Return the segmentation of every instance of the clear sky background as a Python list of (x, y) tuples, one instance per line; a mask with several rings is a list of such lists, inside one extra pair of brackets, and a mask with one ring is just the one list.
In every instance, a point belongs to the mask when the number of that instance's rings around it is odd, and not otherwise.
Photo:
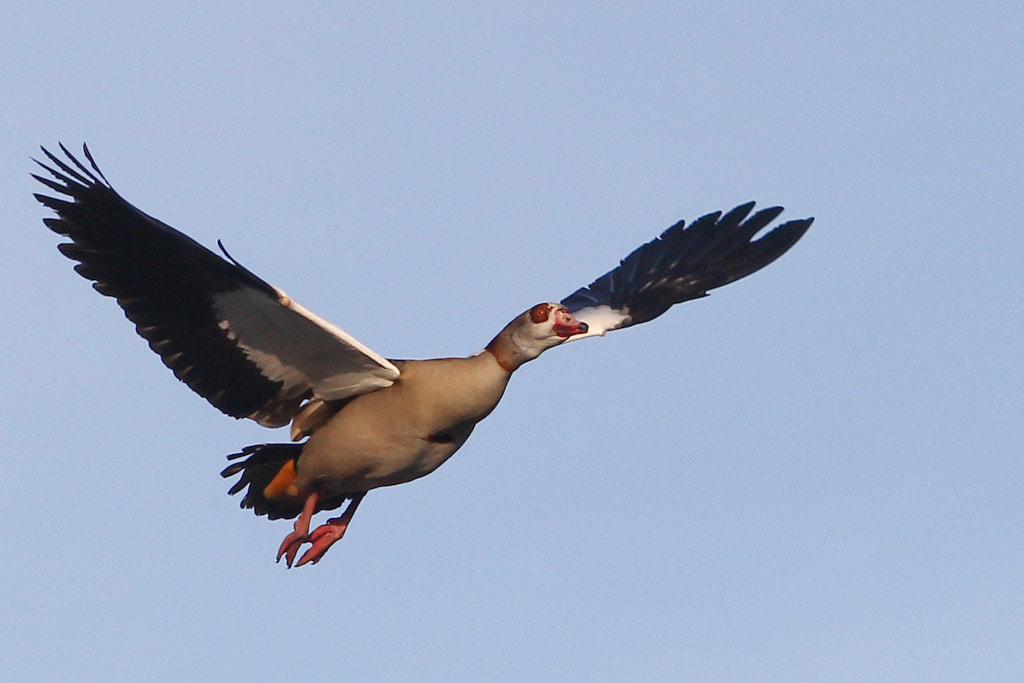
[[(3, 11), (1, 185), (5, 229), (2, 422), (0, 670), (6, 679), (280, 680), (301, 676), (394, 680), (911, 680), (1017, 680), (1024, 667), (1024, 315), (1024, 7), (1020, 2), (712, 3), (211, 3), (193, 7), (100, 3), (44, 3)], [(675, 221), (746, 202), (785, 205), (785, 218), (817, 217), (807, 237), (770, 268), (643, 326), (554, 350), (517, 373), (502, 404), (452, 460), (425, 480), (369, 494), (346, 537), (318, 566), (289, 571), (272, 558), (289, 525), (242, 512), (217, 473), (239, 447), (287, 436), (222, 416), (172, 377), (110, 301), (95, 294), (55, 249), (58, 238), (43, 227), (29, 157), (59, 140), (78, 149), (85, 140), (113, 185), (134, 204), (211, 246), (220, 238), (245, 265), (386, 356), (414, 358), (472, 354), (528, 305), (569, 295)]]

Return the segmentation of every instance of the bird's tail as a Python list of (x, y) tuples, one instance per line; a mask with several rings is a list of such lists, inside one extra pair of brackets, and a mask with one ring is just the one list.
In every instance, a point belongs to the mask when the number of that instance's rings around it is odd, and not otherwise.
[(262, 444), (247, 446), (240, 452), (226, 456), (230, 460), (245, 459), (231, 464), (220, 473), (225, 478), (240, 474), (240, 478), (229, 490), (230, 496), (249, 486), (241, 501), (241, 508), (252, 508), (257, 515), (267, 515), (269, 519), (294, 518), (301, 513), (304, 499), (295, 488), (296, 466), (302, 451), (302, 444)]

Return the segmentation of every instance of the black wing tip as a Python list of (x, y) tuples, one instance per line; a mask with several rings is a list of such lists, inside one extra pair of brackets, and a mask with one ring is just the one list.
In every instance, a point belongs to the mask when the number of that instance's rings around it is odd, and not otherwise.
[[(777, 205), (770, 206), (759, 209), (755, 215), (773, 214), (775, 216), (779, 215), (784, 212), (784, 207)], [(749, 202), (750, 205), (754, 205), (754, 202)]]
[[(780, 233), (784, 234), (789, 233), (794, 243), (806, 233), (815, 219), (811, 217), (786, 221), (773, 227), (769, 227), (785, 210), (783, 206), (775, 205), (758, 210), (758, 211), (743, 221), (743, 225), (748, 225), (756, 230), (748, 233), (749, 237), (746, 241), (750, 244), (755, 244), (773, 234)], [(767, 227), (767, 232), (763, 232)]]
[(774, 262), (787, 252), (802, 238), (814, 221), (813, 217), (788, 221), (775, 227), (759, 238), (748, 243), (742, 250), (737, 252), (735, 259), (731, 264), (726, 264), (727, 277), (720, 283), (711, 288), (725, 285), (754, 273)]
[(774, 228), (769, 234), (778, 233), (776, 232), (788, 233), (793, 243), (799, 240), (809, 229), (814, 221), (814, 217), (790, 220)]
[(778, 258), (800, 240), (814, 221), (813, 217), (789, 221), (773, 227), (771, 225), (784, 211), (783, 206), (773, 205), (754, 212), (756, 201), (747, 201), (726, 212), (717, 211), (706, 214), (688, 224), (681, 220), (653, 240), (641, 246), (621, 261), (619, 266), (562, 301), (572, 311), (595, 305), (608, 305), (614, 308), (627, 307), (636, 314), (630, 325), (652, 319), (674, 304), (706, 296), (709, 291), (756, 272)]
[[(84, 187), (103, 186), (111, 190), (113, 188), (100, 169), (86, 143), (82, 143), (82, 153), (88, 162), (91, 169), (81, 162), (67, 147), (63, 142), (58, 141), (57, 145), (65, 158), (60, 157), (52, 152), (46, 147), (41, 145), (40, 149), (49, 163), (44, 162), (34, 157), (30, 157), (31, 160), (65, 185), (65, 189), (72, 189), (76, 187)], [(53, 187), (37, 174), (30, 174), (36, 179), (51, 187)]]
[[(726, 213), (731, 215), (736, 213), (749, 214), (756, 206), (756, 201), (752, 200), (738, 205)], [(769, 209), (762, 209), (762, 211), (771, 209), (772, 208), (782, 208), (780, 207), (769, 207)]]

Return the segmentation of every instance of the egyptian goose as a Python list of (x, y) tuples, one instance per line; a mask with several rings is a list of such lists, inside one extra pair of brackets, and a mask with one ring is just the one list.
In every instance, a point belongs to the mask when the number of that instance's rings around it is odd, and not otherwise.
[[(221, 472), (224, 477), (240, 475), (230, 494), (247, 489), (240, 505), (271, 519), (298, 518), (276, 553), (291, 567), (303, 543), (311, 543), (296, 564), (316, 563), (345, 532), (355, 510), (370, 489), (408, 482), (434, 471), (464, 444), (477, 423), (495, 409), (514, 370), (554, 346), (650, 321), (677, 303), (705, 296), (708, 291), (751, 274), (775, 260), (800, 239), (814, 219), (788, 221), (754, 240), (783, 210), (780, 206), (753, 212), (754, 202), (703, 216), (687, 226), (681, 221), (627, 256), (618, 267), (558, 302), (539, 303), (516, 317), (476, 356), (418, 360), (387, 360), (243, 267), (220, 246), (225, 259), (133, 206), (113, 190), (84, 145), (88, 168), (61, 145), (65, 159), (42, 149), (52, 165), (36, 162), (54, 177), (33, 176), (64, 199), (38, 194), (35, 198), (58, 214), (43, 221), (51, 230), (72, 240), (57, 247), (100, 294), (114, 297), (142, 336), (180, 380), (228, 416), (251, 419), (268, 428), (290, 424), (293, 443), (253, 445), (227, 457), (234, 462)], [(343, 513), (309, 532), (313, 514), (340, 507), (350, 501)]]

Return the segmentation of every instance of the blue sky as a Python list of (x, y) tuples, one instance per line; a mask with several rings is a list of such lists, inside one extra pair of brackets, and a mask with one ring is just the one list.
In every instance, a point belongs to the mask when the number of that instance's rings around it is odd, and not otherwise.
[[(1019, 3), (739, 3), (355, 4), (162, 8), (102, 2), (77, 7), (48, 2), (7, 14), (0, 56), (6, 115), (0, 141), (6, 233), (3, 427), (1, 668), (14, 679), (270, 679), (304, 674), (352, 679), (1010, 680), (1024, 668), (1024, 485), (1022, 412), (1024, 147), (1024, 12)], [(502, 403), (450, 462), (425, 480), (369, 494), (344, 541), (318, 566), (288, 571), (272, 555), (289, 526), (240, 511), (217, 472), (240, 446), (287, 437), (222, 416), (172, 378), (115, 307), (76, 276), (42, 223), (29, 157), (59, 140), (76, 147), (86, 140), (113, 186), (139, 207), (212, 246), (218, 238), (248, 267), (386, 356), (415, 358), (475, 353), (513, 316), (538, 301), (563, 298), (672, 223), (753, 199), (817, 221), (797, 247), (768, 269), (640, 327), (552, 351), (519, 371)]]

